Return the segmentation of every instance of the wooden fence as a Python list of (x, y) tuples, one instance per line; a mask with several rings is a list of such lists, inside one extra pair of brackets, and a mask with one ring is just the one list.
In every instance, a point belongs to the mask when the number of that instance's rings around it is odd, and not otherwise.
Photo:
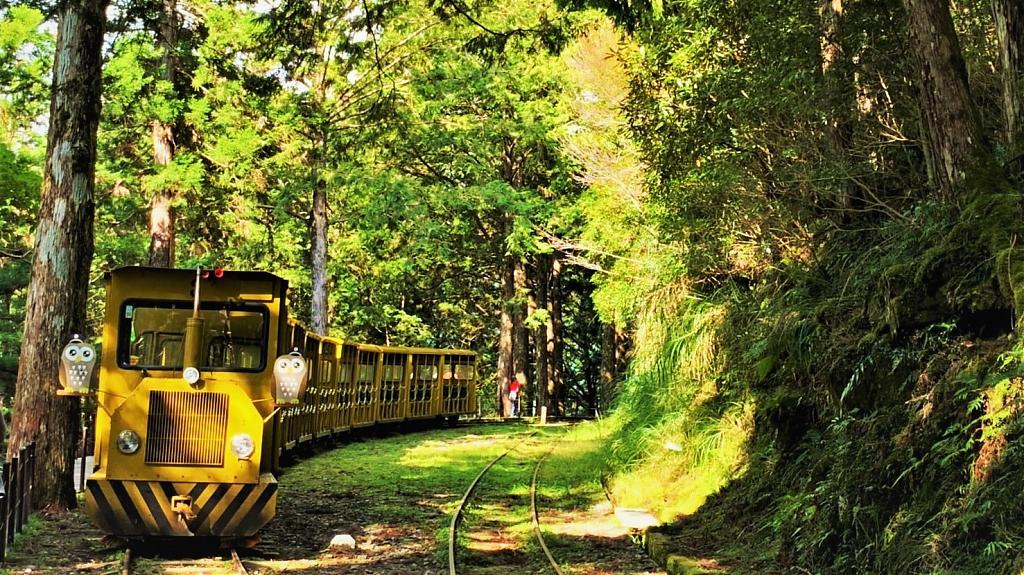
[(0, 564), (5, 561), (7, 548), (13, 540), (16, 533), (20, 533), (31, 510), (31, 498), (35, 465), (35, 443), (21, 447), (17, 455), (2, 465), (2, 484), (0, 484)]

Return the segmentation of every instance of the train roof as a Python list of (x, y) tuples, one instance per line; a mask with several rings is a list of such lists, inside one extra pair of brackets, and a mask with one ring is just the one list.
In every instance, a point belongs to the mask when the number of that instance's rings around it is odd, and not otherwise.
[[(160, 274), (189, 275), (195, 277), (196, 269), (180, 268), (166, 268), (146, 266), (123, 266), (106, 272), (103, 277), (108, 280), (115, 276), (123, 276), (149, 273)], [(252, 280), (275, 281), (288, 281), (281, 277), (269, 272), (224, 269), (226, 279)]]
[(475, 355), (478, 353), (472, 350), (449, 348), (431, 348), (381, 345), (347, 341), (332, 337), (317, 336), (323, 341), (339, 345), (348, 345), (357, 347), (357, 349), (367, 351), (391, 353), (427, 355)]
[(386, 353), (407, 353), (423, 355), (477, 355), (476, 351), (466, 349), (446, 348), (432, 348), (382, 345), (365, 343), (345, 340), (330, 336), (322, 336), (309, 332), (305, 325), (294, 319), (289, 319), (289, 322), (296, 324), (307, 330), (307, 335), (312, 336), (321, 341), (341, 346), (353, 346), (360, 350), (376, 352), (382, 351)]
[(360, 349), (371, 351), (382, 351), (386, 353), (408, 353), (424, 355), (476, 355), (476, 352), (471, 350), (450, 348), (427, 348), (415, 347), (389, 346), (370, 344), (356, 343), (355, 345)]

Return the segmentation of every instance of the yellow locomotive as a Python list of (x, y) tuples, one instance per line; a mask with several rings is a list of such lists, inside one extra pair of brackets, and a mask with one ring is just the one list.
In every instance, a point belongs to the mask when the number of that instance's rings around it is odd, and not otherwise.
[(86, 485), (86, 512), (104, 532), (121, 536), (205, 536), (240, 539), (254, 535), (275, 515), (277, 492), (276, 474), (282, 453), (296, 446), (358, 427), (420, 419), (452, 418), (477, 411), (475, 352), (463, 350), (391, 347), (351, 343), (310, 333), (286, 314), (287, 281), (268, 272), (204, 272), (127, 266), (109, 273), (95, 428), (94, 469)]

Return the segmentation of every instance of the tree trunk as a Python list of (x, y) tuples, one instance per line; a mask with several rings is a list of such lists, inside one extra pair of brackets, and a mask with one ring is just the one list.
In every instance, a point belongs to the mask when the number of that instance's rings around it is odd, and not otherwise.
[[(12, 291), (0, 293), (0, 320), (9, 321), (16, 326), (18, 322), (11, 315), (11, 298), (14, 296)], [(5, 357), (13, 352), (13, 347), (12, 343), (9, 339), (5, 338), (0, 341), (0, 357)], [(12, 330), (17, 329), (12, 326)]]
[(100, 116), (102, 50), (106, 0), (69, 0), (60, 4), (53, 76), (46, 159), (32, 263), (8, 455), (12, 455), (27, 442), (37, 441), (37, 460), (33, 497), (36, 507), (70, 508), (76, 505), (72, 476), (73, 456), (80, 432), (79, 399), (56, 396), (60, 353), (72, 334), (85, 328), (89, 272), (93, 254), (94, 190), (97, 128)]
[[(580, 357), (581, 373), (582, 380), (585, 384), (585, 389), (580, 397), (582, 404), (585, 409), (584, 413), (590, 416), (598, 415), (602, 396), (602, 385), (601, 376), (603, 356), (601, 353), (590, 353), (583, 351)], [(600, 320), (596, 318), (596, 313), (592, 320), (593, 325), (601, 326)]]
[(531, 351), (528, 331), (525, 325), (526, 315), (525, 299), (528, 291), (525, 264), (520, 257), (515, 257), (514, 269), (515, 311), (513, 315), (514, 327), (514, 353), (513, 357), (515, 376), (520, 385), (520, 407), (525, 403), (522, 399), (525, 394), (529, 393), (530, 387), (528, 383), (527, 372)]
[[(825, 109), (827, 122), (825, 146), (827, 157), (841, 168), (848, 162), (853, 140), (853, 115), (856, 103), (856, 95), (851, 61), (843, 43), (842, 28), (844, 9), (842, 0), (821, 0), (819, 11), (821, 30), (821, 67), (823, 91), (826, 101)], [(840, 215), (845, 218), (853, 206), (858, 188), (847, 178), (840, 178), (834, 204), (842, 211)]]
[(551, 269), (548, 288), (548, 306), (549, 320), (547, 326), (548, 374), (548, 400), (551, 408), (552, 414), (557, 415), (562, 413), (565, 397), (563, 375), (564, 370), (563, 355), (564, 344), (562, 334), (562, 308), (561, 275), (562, 265), (560, 259), (554, 258), (551, 263)]
[(936, 183), (943, 198), (955, 202), (957, 186), (963, 181), (970, 163), (976, 161), (983, 148), (980, 126), (970, 94), (966, 67), (950, 14), (948, 0), (903, 0), (907, 14), (911, 51), (915, 56), (918, 72), (920, 105), (927, 135), (927, 151), (935, 168)]
[(617, 374), (617, 355), (618, 349), (615, 325), (611, 324), (601, 323), (601, 352), (600, 375), (600, 395), (602, 404), (607, 404), (608, 400), (612, 395), (616, 380)]
[(502, 266), (502, 293), (500, 327), (496, 381), (498, 417), (508, 417), (511, 413), (511, 404), (508, 396), (511, 379), (514, 373), (513, 368), (514, 326), (512, 301), (515, 293), (514, 278), (514, 263), (511, 257), (505, 256)]
[[(616, 330), (616, 376), (621, 379), (626, 373), (628, 368), (628, 358), (630, 350), (630, 339), (625, 330), (618, 328)], [(613, 390), (612, 398), (618, 390)]]
[[(547, 320), (536, 328), (534, 336), (536, 363), (535, 375), (536, 379), (536, 415), (540, 415), (543, 408), (548, 406), (548, 346), (547, 327), (551, 320)], [(548, 301), (547, 284), (550, 271), (551, 256), (541, 254), (537, 256), (531, 296), (534, 302), (534, 308), (538, 310), (547, 310)]]
[(1006, 133), (1006, 140), (1013, 160), (1024, 153), (1024, 4), (1019, 0), (993, 0), (992, 7), (1002, 66), (1004, 128)]
[[(166, 189), (159, 192), (151, 199), (149, 266), (169, 268), (175, 266), (175, 215), (173, 205), (176, 195), (174, 190)], [(177, 66), (176, 47), (179, 28), (176, 9), (176, 0), (163, 0), (158, 27), (157, 43), (162, 53), (163, 79), (174, 85), (177, 74)], [(150, 124), (154, 164), (160, 168), (165, 168), (171, 164), (174, 158), (176, 144), (173, 126), (154, 118)]]
[(312, 288), (311, 327), (314, 332), (320, 335), (326, 335), (328, 322), (327, 274), (326, 270), (327, 262), (327, 193), (326, 186), (317, 176), (313, 183), (312, 210), (310, 224)]
[(149, 266), (169, 268), (174, 266), (175, 258), (175, 217), (173, 204), (174, 196), (173, 192), (164, 191), (156, 194), (151, 200), (150, 219), (150, 233)]
[[(149, 266), (165, 268), (175, 267), (175, 213), (174, 206), (175, 194), (173, 190), (162, 190), (154, 195), (151, 201), (149, 235), (150, 233)], [(154, 119), (150, 124), (154, 162), (157, 166), (166, 167), (173, 161), (175, 143), (172, 127)]]
[[(528, 328), (527, 331), (528, 346), (534, 357), (534, 366), (527, 365), (527, 375), (531, 381), (535, 381), (535, 387), (531, 391), (529, 400), (525, 395), (522, 404), (528, 408), (532, 401), (535, 403), (537, 393), (539, 389), (539, 378), (538, 374), (539, 360), (537, 356), (537, 351), (539, 343), (537, 336), (537, 330)], [(534, 265), (526, 267), (528, 288), (527, 295), (525, 317), (529, 319), (534, 317), (538, 310), (536, 276), (536, 261), (538, 256), (534, 256)]]
[(161, 10), (158, 28), (157, 42), (162, 52), (163, 78), (174, 86), (176, 82), (179, 63), (177, 53), (179, 34), (181, 28), (177, 8), (177, 0), (161, 0)]
[(828, 100), (827, 113), (830, 140), (834, 148), (845, 150), (849, 148), (850, 135), (849, 118), (854, 100), (853, 86), (850, 72), (850, 62), (842, 41), (842, 22), (844, 11), (842, 0), (820, 0), (821, 54), (821, 69), (825, 95)]

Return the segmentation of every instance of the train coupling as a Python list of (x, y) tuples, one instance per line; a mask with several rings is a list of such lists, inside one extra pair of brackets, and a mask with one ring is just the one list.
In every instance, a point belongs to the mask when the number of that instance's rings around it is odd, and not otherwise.
[(190, 496), (173, 496), (171, 499), (171, 507), (177, 519), (177, 527), (183, 531), (183, 534), (194, 535), (189, 528), (189, 523), (197, 516), (192, 509), (192, 500)]

